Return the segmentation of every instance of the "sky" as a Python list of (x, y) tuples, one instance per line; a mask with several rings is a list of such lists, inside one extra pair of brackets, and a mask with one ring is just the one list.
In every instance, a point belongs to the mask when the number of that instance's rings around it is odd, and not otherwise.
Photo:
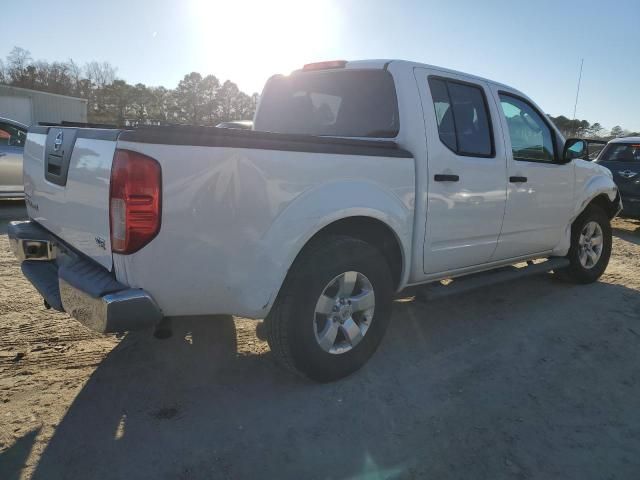
[(288, 73), (312, 61), (336, 59), (396, 58), (417, 61), (471, 73), (504, 83), (523, 91), (551, 115), (564, 115), (572, 119), (581, 58), (585, 62), (576, 117), (599, 123), (609, 129), (616, 125), (640, 132), (640, 0), (618, 0), (611, 9), (604, 1), (544, 0), (525, 1), (515, 0), (265, 0), (176, 0), (88, 2), (84, 0), (60, 0), (54, 4), (49, 1), (30, 0), (19, 4), (19, 8), (3, 9), (0, 36), (0, 58), (4, 58), (15, 45), (29, 50), (35, 60), (62, 61), (70, 58), (81, 64), (92, 60), (107, 61), (117, 67), (117, 76), (129, 82), (174, 88), (185, 74), (195, 71), (234, 81), (246, 93), (260, 92), (267, 78), (276, 73)]

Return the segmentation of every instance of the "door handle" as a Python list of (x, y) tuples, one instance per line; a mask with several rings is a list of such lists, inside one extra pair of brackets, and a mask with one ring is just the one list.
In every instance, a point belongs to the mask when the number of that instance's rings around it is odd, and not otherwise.
[(445, 174), (437, 174), (435, 175), (434, 176), (434, 180), (437, 182), (455, 182), (459, 181), (459, 176), (457, 175)]
[(6, 156), (7, 154), (8, 153), (2, 152), (0, 152), (0, 157)]
[(511, 183), (526, 183), (527, 181), (527, 177), (521, 176), (512, 176), (508, 178)]

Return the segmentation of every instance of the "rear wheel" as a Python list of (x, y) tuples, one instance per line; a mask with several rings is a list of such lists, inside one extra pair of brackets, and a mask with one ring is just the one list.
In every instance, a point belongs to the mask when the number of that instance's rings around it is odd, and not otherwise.
[(323, 382), (332, 381), (346, 376), (357, 370), (373, 355), (385, 332), (390, 318), (393, 291), (392, 276), (386, 260), (382, 253), (370, 244), (355, 238), (337, 235), (320, 237), (304, 250), (291, 268), (274, 307), (265, 321), (268, 342), (277, 359), (289, 369), (310, 379)]
[(591, 205), (574, 221), (572, 226), (570, 250), (567, 257), (571, 263), (568, 267), (557, 272), (560, 278), (577, 283), (590, 283), (596, 281), (604, 272), (607, 267), (610, 258), (612, 243), (612, 236), (609, 218), (603, 210), (595, 205)]

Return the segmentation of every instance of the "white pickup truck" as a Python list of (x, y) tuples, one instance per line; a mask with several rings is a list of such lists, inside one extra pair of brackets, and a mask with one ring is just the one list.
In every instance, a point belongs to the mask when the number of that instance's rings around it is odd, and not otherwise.
[(608, 265), (611, 248), (610, 220), (621, 210), (620, 197), (609, 170), (585, 160), (586, 144), (580, 139), (565, 140), (543, 112), (527, 96), (508, 86), (466, 74), (409, 61), (369, 61), (312, 63), (288, 76), (276, 75), (266, 83), (251, 131), (182, 126), (116, 129), (40, 126), (30, 128), (24, 152), (24, 184), (30, 222), (12, 222), (8, 232), (24, 273), (44, 297), (46, 305), (65, 312), (97, 331), (110, 332), (150, 328), (170, 317), (224, 313), (265, 320), (269, 346), (282, 363), (309, 378), (322, 382), (340, 378), (360, 368), (378, 347), (389, 322), (394, 293), (409, 286), (461, 276), (536, 259), (548, 259), (546, 268), (569, 280), (584, 283), (596, 281)]

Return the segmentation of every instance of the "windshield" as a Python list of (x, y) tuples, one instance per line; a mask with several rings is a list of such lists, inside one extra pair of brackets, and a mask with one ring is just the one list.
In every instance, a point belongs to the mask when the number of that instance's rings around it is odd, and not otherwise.
[(627, 162), (640, 162), (640, 143), (611, 143), (606, 146), (597, 159), (598, 162), (610, 161)]
[(283, 133), (349, 137), (378, 137), (393, 138), (398, 134), (399, 126), (397, 98), (393, 78), (386, 70), (342, 70), (338, 71), (301, 72), (288, 76), (273, 77), (266, 86), (255, 121), (255, 130)]

